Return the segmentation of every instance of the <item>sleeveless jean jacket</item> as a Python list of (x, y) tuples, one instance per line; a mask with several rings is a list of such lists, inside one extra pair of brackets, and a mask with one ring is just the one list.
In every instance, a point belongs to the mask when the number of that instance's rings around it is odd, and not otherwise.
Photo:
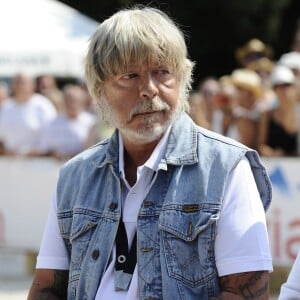
[[(154, 299), (172, 300), (177, 299), (183, 300), (206, 299), (217, 296), (220, 292), (214, 254), (214, 244), (216, 236), (216, 222), (219, 218), (226, 182), (230, 173), (245, 155), (249, 160), (265, 210), (269, 207), (271, 199), (271, 185), (265, 169), (262, 165), (256, 152), (235, 141), (196, 126), (184, 112), (171, 128), (165, 154), (160, 162), (151, 187), (139, 210), (137, 225), (137, 252), (139, 299), (147, 300)], [(101, 279), (109, 263), (121, 214), (121, 187), (118, 169), (118, 135), (116, 131), (111, 138), (100, 143), (85, 151), (69, 161), (61, 168), (57, 190), (57, 216), (60, 230), (70, 257), (68, 294), (68, 300), (94, 300)]]

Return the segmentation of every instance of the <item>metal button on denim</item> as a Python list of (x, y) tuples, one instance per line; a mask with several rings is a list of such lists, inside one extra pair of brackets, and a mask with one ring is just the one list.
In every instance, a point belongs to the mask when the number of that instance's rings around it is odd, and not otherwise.
[(99, 250), (97, 249), (93, 251), (92, 254), (92, 258), (95, 260), (97, 260), (100, 254)]
[(111, 203), (109, 206), (109, 208), (112, 212), (113, 211), (117, 208), (117, 204), (115, 203)]

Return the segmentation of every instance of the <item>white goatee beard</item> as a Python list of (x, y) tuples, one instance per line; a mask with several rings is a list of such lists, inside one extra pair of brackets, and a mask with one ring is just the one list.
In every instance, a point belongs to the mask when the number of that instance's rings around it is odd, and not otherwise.
[[(127, 122), (121, 122), (118, 117), (116, 113), (104, 95), (99, 102), (98, 100), (98, 106), (102, 119), (112, 126), (118, 128), (123, 135), (128, 139), (135, 143), (141, 143), (141, 144), (159, 140), (164, 133), (173, 122), (179, 117), (181, 110), (178, 104), (175, 110), (171, 110), (171, 107), (167, 103), (156, 97), (152, 100), (143, 100), (138, 103), (131, 111), (128, 118)], [(138, 129), (132, 129), (127, 127), (126, 123), (131, 121), (136, 115), (141, 114), (148, 113), (156, 111), (159, 113), (153, 114), (145, 115), (143, 121)], [(162, 124), (161, 119), (161, 114), (167, 114), (168, 116), (166, 120)]]

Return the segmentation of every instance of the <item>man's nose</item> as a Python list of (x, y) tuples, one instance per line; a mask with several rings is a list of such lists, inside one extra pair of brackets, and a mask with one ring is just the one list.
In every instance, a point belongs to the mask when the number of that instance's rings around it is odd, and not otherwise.
[(158, 95), (158, 88), (157, 83), (153, 77), (153, 75), (152, 74), (148, 74), (144, 76), (143, 75), (140, 86), (140, 95), (142, 99), (152, 99), (156, 96)]

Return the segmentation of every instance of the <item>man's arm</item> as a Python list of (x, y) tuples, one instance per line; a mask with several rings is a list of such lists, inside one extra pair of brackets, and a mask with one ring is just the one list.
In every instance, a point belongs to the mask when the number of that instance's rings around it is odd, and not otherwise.
[(238, 300), (247, 299), (264, 300), (269, 299), (269, 271), (255, 271), (253, 272), (248, 272), (228, 275), (226, 276), (220, 277), (220, 283), (222, 294), (216, 299), (225, 300)]
[(67, 300), (68, 273), (68, 270), (39, 269), (36, 269), (32, 285), (31, 286), (27, 300)]

